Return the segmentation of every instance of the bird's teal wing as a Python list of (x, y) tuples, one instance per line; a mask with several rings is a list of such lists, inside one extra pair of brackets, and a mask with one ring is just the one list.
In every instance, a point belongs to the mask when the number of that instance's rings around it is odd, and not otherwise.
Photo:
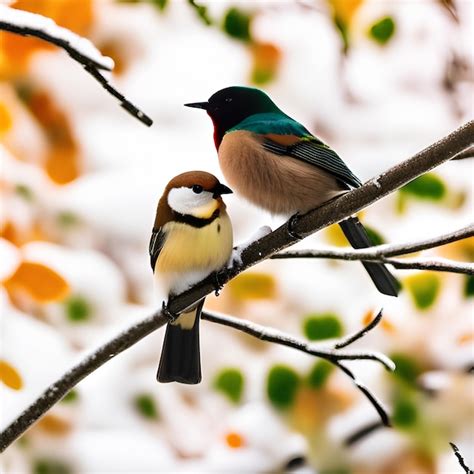
[(163, 232), (161, 228), (154, 228), (151, 237), (149, 245), (149, 251), (151, 267), (154, 272), (155, 268), (155, 265), (159, 255), (163, 247), (165, 240), (165, 232)]
[(284, 144), (276, 142), (274, 137), (269, 137), (264, 139), (263, 146), (266, 150), (279, 155), (290, 156), (320, 168), (336, 176), (337, 179), (347, 186), (356, 188), (362, 185), (361, 181), (352, 172), (338, 155), (328, 146), (315, 137), (310, 136), (302, 139), (292, 144)]
[(336, 176), (338, 180), (348, 187), (359, 187), (362, 183), (351, 171), (337, 153), (319, 139), (311, 134), (303, 125), (283, 113), (267, 113), (255, 114), (247, 118), (226, 133), (242, 130), (251, 132), (263, 136), (263, 145), (265, 149), (278, 155), (293, 157), (320, 168)]

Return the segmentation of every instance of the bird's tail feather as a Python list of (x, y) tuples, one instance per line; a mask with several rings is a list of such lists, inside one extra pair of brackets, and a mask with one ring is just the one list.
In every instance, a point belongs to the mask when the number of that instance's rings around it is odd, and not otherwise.
[[(168, 324), (166, 330), (157, 376), (158, 381), (164, 383), (176, 381), (177, 382), (187, 384), (198, 384), (201, 380), (199, 329), (200, 316), (204, 302), (204, 299), (190, 312), (195, 314), (193, 327), (186, 329), (179, 324)], [(190, 313), (181, 315), (186, 317)]]
[[(397, 296), (400, 288), (400, 284), (396, 278), (390, 273), (384, 264), (374, 262), (362, 261), (362, 263), (378, 290), (382, 293), (391, 296)], [(371, 247), (373, 244), (362, 224), (357, 217), (351, 217), (339, 223), (339, 224), (344, 234), (353, 248), (357, 249)]]

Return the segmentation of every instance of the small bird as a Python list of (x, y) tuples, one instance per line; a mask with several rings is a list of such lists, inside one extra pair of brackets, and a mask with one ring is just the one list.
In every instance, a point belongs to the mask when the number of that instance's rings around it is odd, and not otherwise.
[[(190, 286), (223, 267), (231, 257), (233, 242), (232, 226), (221, 195), (232, 193), (231, 189), (224, 185), (213, 175), (202, 171), (190, 171), (174, 177), (167, 185), (158, 205), (149, 248), (152, 269), (158, 284), (169, 296), (178, 294), (186, 290)], [(175, 381), (186, 384), (198, 384), (201, 380), (200, 352), (199, 341), (199, 321), (204, 301), (203, 299), (185, 313), (180, 314), (177, 319), (167, 325), (157, 376), (158, 382), (170, 382)]]
[[(214, 140), (221, 168), (230, 186), (252, 203), (275, 214), (292, 216), (289, 222), (289, 233), (297, 237), (293, 230), (294, 224), (299, 216), (350, 190), (361, 186), (361, 182), (334, 151), (299, 123), (280, 110), (267, 94), (257, 88), (243, 87), (230, 87), (221, 90), (212, 95), (207, 102), (190, 103), (184, 105), (206, 110), (214, 124)], [(385, 295), (398, 296), (399, 284), (383, 264), (363, 261), (364, 266), (379, 291)], [(374, 245), (357, 217), (350, 217), (339, 224), (349, 242), (355, 248), (365, 248)]]

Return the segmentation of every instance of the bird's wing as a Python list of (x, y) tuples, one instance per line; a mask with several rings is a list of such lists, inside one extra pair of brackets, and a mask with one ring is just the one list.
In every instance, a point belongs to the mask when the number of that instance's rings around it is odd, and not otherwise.
[(149, 245), (149, 251), (151, 267), (154, 272), (156, 261), (163, 247), (165, 240), (165, 232), (160, 228), (154, 228), (151, 237)]
[(352, 172), (338, 155), (332, 149), (317, 138), (312, 136), (308, 137), (294, 137), (293, 143), (289, 143), (289, 138), (284, 136), (276, 138), (275, 135), (267, 134), (264, 139), (263, 146), (266, 150), (279, 155), (290, 156), (320, 168), (334, 175), (343, 183), (348, 186), (357, 188), (363, 184)]

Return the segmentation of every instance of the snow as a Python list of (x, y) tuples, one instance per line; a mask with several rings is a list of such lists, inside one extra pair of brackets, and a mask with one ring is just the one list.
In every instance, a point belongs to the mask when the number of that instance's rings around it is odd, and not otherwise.
[(236, 265), (242, 265), (242, 254), (247, 247), (261, 239), (267, 235), (272, 232), (271, 227), (265, 225), (260, 227), (252, 236), (245, 241), (234, 248), (230, 259), (228, 265), (228, 269)]
[(58, 40), (66, 42), (72, 48), (95, 63), (107, 70), (112, 70), (114, 66), (114, 62), (111, 58), (103, 56), (97, 48), (89, 40), (78, 35), (65, 28), (59, 26), (51, 19), (38, 14), (8, 7), (4, 5), (0, 5), (0, 22), (21, 28), (26, 28), (42, 32), (47, 35)]

